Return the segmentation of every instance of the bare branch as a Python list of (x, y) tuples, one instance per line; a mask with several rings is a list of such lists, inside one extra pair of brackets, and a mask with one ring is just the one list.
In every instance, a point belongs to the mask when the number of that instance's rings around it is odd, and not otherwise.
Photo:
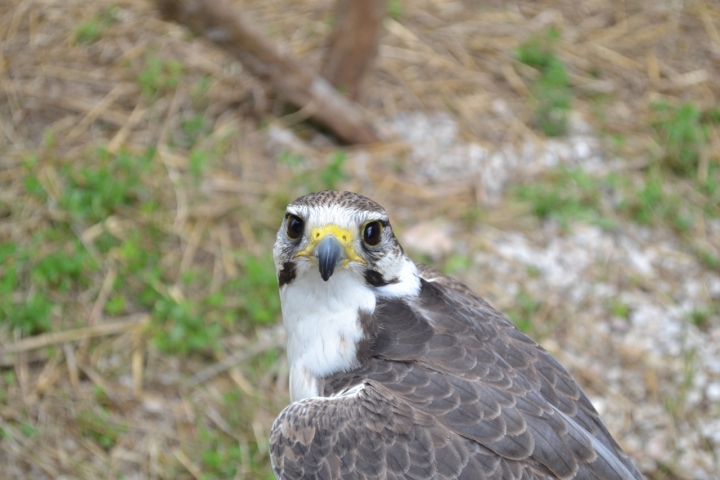
[(311, 116), (324, 124), (340, 138), (349, 143), (373, 143), (381, 140), (366, 112), (358, 105), (337, 93), (327, 81), (311, 73), (286, 52), (281, 49), (256, 28), (243, 20), (240, 13), (234, 9), (224, 0), (154, 0), (164, 18), (184, 25), (197, 35), (207, 38), (239, 60), (246, 69), (296, 106), (313, 112)]
[(352, 100), (360, 102), (363, 97), (363, 85), (367, 80), (373, 68), (378, 49), (378, 43), (381, 26), (387, 10), (387, 0), (336, 0), (334, 27), (328, 38), (329, 48), (324, 59), (321, 73), (331, 84), (345, 92), (346, 96)]

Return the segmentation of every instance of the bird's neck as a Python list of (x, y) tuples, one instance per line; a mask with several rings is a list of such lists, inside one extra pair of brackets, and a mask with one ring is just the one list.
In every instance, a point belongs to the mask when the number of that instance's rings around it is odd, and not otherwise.
[(290, 365), (290, 395), (293, 402), (309, 397), (319, 396), (321, 379), (336, 373), (350, 370), (359, 366), (357, 354), (358, 345), (366, 336), (360, 321), (360, 313), (372, 313), (375, 308), (376, 298), (372, 288), (366, 285), (356, 273), (346, 270), (339, 270), (326, 282), (321, 279), (317, 270), (298, 271), (298, 277), (290, 284), (282, 287), (280, 291), (284, 324), (288, 335), (288, 358)]

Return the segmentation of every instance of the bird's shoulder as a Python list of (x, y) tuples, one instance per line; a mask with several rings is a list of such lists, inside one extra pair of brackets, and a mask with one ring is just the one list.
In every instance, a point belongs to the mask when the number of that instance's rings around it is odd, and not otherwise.
[(485, 301), (478, 297), (463, 283), (433, 268), (423, 264), (415, 262), (420, 278), (421, 278), (428, 282), (433, 282), (438, 284), (472, 300), (484, 302)]

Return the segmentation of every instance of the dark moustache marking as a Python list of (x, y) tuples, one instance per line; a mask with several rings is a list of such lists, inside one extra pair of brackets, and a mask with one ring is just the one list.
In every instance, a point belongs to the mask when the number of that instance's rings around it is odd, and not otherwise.
[(366, 270), (364, 273), (364, 277), (367, 284), (374, 287), (380, 287), (385, 286), (391, 284), (398, 283), (398, 279), (394, 278), (387, 281), (385, 279), (380, 272), (373, 270)]
[(279, 287), (283, 287), (284, 285), (289, 284), (295, 279), (296, 275), (296, 267), (295, 263), (291, 262), (285, 262), (282, 269), (278, 275), (278, 279)]

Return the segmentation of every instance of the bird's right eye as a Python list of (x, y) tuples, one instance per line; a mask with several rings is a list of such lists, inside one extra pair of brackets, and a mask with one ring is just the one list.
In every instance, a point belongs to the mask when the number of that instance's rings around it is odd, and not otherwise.
[(289, 238), (295, 240), (299, 239), (303, 235), (304, 224), (303, 220), (296, 216), (288, 213), (286, 224), (286, 233)]

